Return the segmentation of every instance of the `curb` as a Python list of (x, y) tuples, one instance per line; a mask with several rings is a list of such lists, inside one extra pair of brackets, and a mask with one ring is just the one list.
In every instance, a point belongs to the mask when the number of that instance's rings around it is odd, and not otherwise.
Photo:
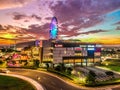
[(66, 83), (67, 84), (80, 89), (88, 89), (86, 87), (78, 86), (68, 81), (66, 81), (62, 78), (61, 78), (58, 76), (51, 73), (42, 71), (36, 70), (33, 71), (40, 72), (46, 74), (47, 74), (56, 78)]
[(37, 89), (35, 90), (44, 90), (42, 86), (42, 85), (39, 84), (39, 83), (32, 79), (24, 76), (12, 74), (8, 74), (0, 73), (0, 75), (10, 76), (19, 78), (23, 80), (27, 81), (31, 84)]

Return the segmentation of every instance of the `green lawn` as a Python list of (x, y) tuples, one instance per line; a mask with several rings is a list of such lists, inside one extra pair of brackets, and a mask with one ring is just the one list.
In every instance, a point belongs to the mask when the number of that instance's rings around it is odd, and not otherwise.
[(100, 66), (105, 68), (106, 68), (106, 69), (115, 71), (120, 72), (120, 59), (109, 59), (105, 60), (103, 63), (102, 61), (103, 66)]
[(115, 66), (109, 65), (107, 66), (100, 66), (105, 68), (106, 68), (106, 69), (115, 71), (120, 72), (120, 66)]
[(6, 76), (0, 75), (0, 90), (36, 90), (31, 84), (26, 81), (23, 80), (18, 78)]

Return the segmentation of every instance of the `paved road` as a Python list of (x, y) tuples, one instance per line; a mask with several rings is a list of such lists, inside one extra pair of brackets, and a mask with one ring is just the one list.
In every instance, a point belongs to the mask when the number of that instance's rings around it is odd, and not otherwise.
[[(65, 82), (61, 80), (60, 79), (45, 73), (41, 72), (39, 72), (31, 70), (20, 69), (14, 68), (15, 69), (10, 68), (9, 70), (13, 71), (12, 72), (12, 73), (21, 75), (29, 77), (37, 81), (43, 86), (44, 90), (84, 90), (79, 88), (78, 88), (68, 84)], [(37, 77), (39, 76), (39, 81)]]
[[(13, 72), (12, 73), (25, 76), (31, 78), (35, 80), (41, 84), (43, 86), (44, 90), (86, 90), (86, 89), (80, 88), (82, 89), (73, 86), (69, 84), (68, 84), (62, 80), (53, 76), (49, 75), (50, 74), (45, 73), (38, 71), (40, 72), (33, 70), (21, 69), (15, 68), (11, 69), (13, 68), (8, 69)], [(101, 87), (97, 88), (91, 88), (87, 89), (88, 90), (120, 90), (120, 85), (112, 85), (103, 87), (99, 88)], [(39, 76), (39, 81), (37, 77)]]

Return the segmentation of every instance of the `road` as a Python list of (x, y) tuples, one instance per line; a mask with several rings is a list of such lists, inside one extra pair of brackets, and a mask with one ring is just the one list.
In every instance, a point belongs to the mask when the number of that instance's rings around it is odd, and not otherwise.
[[(50, 75), (46, 73), (40, 72), (33, 70), (22, 69), (14, 68), (13, 69), (11, 68), (9, 69), (12, 73), (25, 76), (31, 78), (35, 80), (41, 84), (43, 86), (44, 90), (84, 90), (73, 86), (69, 84), (68, 84), (62, 80), (53, 76)], [(37, 77), (39, 77), (39, 81), (38, 78)]]
[[(11, 73), (25, 76), (33, 79), (39, 83), (43, 86), (44, 90), (86, 90), (86, 89), (80, 88), (82, 89), (76, 87), (72, 85), (67, 83), (64, 81), (60, 79), (50, 75), (51, 74), (44, 73), (40, 71), (25, 69), (14, 68), (10, 68), (8, 69), (12, 72)], [(97, 88), (91, 88), (87, 89), (88, 90), (120, 90), (120, 85), (112, 85), (103, 87), (99, 88), (101, 87)], [(39, 76), (39, 81), (37, 77)]]

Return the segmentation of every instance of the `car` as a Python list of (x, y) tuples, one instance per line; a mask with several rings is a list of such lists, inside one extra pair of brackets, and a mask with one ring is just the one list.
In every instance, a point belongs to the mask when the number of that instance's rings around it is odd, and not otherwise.
[(7, 69), (0, 69), (0, 73), (8, 73), (11, 72)]

